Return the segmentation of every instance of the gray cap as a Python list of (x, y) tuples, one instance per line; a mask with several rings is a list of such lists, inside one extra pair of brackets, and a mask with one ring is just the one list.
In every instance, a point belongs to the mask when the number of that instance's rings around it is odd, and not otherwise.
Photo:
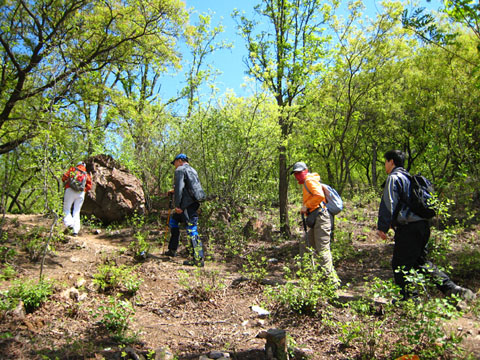
[(295, 174), (293, 173), (303, 171), (307, 169), (308, 169), (306, 164), (303, 162), (296, 162), (293, 166), (291, 173), (291, 174)]

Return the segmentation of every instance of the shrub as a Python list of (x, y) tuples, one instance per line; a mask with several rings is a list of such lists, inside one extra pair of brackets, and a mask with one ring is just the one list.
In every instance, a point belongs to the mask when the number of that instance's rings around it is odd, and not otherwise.
[(137, 275), (133, 273), (136, 269), (136, 267), (130, 267), (123, 265), (109, 264), (100, 265), (97, 269), (98, 273), (94, 274), (94, 284), (98, 285), (102, 291), (109, 292), (117, 290), (126, 294), (133, 295), (137, 292), (142, 281)]
[(326, 276), (322, 270), (315, 263), (316, 255), (312, 253), (306, 253), (303, 258), (297, 257), (295, 259), (298, 270), (294, 273), (289, 268), (285, 268), (285, 274), (286, 284), (279, 286), (266, 286), (265, 293), (270, 300), (301, 314), (314, 314), (318, 313), (322, 304), (325, 305), (337, 299), (335, 282), (330, 276)]
[(110, 296), (106, 302), (98, 308), (98, 312), (93, 315), (96, 317), (100, 316), (102, 317), (100, 321), (110, 333), (119, 338), (123, 338), (128, 330), (130, 319), (135, 313), (134, 309), (130, 301), (121, 299), (117, 296)]
[(29, 280), (17, 280), (7, 292), (2, 307), (5, 308), (5, 304), (15, 307), (18, 303), (19, 299), (23, 301), (26, 313), (31, 313), (40, 307), (53, 293), (53, 287), (51, 283), (47, 281), (41, 281), (37, 283)]
[(195, 300), (206, 301), (212, 298), (215, 293), (225, 288), (225, 284), (222, 278), (219, 277), (219, 270), (209, 270), (202, 268), (193, 269), (193, 274), (181, 269), (179, 272), (180, 277), (179, 282), (185, 289), (187, 294), (190, 294)]

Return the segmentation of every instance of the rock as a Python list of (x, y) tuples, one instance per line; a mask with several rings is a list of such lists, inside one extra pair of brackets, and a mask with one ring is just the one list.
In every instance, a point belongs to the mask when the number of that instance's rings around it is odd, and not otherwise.
[(88, 216), (94, 216), (106, 224), (116, 221), (120, 221), (136, 213), (143, 214), (145, 210), (145, 197), (140, 180), (132, 174), (125, 168), (108, 155), (97, 155), (86, 160), (86, 168), (92, 177), (92, 188), (86, 195), (81, 214)]
[(295, 347), (293, 350), (293, 354), (295, 359), (310, 359), (313, 357), (314, 353), (314, 351), (308, 348), (301, 348)]
[(208, 356), (211, 359), (215, 359), (230, 358), (230, 354), (228, 353), (224, 353), (220, 351), (211, 351)]
[(71, 299), (75, 301), (76, 302), (78, 302), (79, 297), (79, 293), (77, 289), (74, 287), (67, 289), (61, 293), (61, 296), (66, 299)]
[(75, 286), (77, 288), (79, 288), (85, 285), (86, 284), (86, 280), (84, 278), (80, 278), (76, 281)]
[(256, 312), (260, 317), (265, 317), (269, 315), (270, 315), (270, 313), (269, 311), (262, 308), (258, 306), (255, 305), (251, 307), (252, 311)]
[(155, 351), (155, 360), (172, 360), (175, 358), (169, 349), (159, 348)]
[(25, 319), (26, 313), (23, 301), (20, 300), (18, 305), (17, 305), (15, 309), (12, 310), (11, 314), (15, 317), (19, 318), (20, 319)]

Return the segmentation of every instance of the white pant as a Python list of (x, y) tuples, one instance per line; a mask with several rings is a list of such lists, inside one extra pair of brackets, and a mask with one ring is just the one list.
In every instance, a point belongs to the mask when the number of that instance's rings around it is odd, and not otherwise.
[[(81, 208), (83, 204), (85, 196), (85, 192), (83, 191), (78, 192), (71, 189), (72, 188), (66, 188), (64, 196), (63, 210), (64, 216), (64, 222), (65, 226), (73, 228), (73, 233), (78, 234), (80, 227), (80, 214)], [(71, 208), (73, 204), (73, 209)]]

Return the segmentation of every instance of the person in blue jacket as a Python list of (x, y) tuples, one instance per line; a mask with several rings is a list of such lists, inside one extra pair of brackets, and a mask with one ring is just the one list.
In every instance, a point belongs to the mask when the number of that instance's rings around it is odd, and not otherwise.
[(449, 295), (455, 294), (466, 300), (471, 300), (475, 298), (475, 294), (469, 289), (459, 286), (427, 259), (428, 252), (427, 247), (430, 235), (430, 222), (414, 213), (402, 199), (406, 199), (410, 191), (410, 181), (404, 172), (405, 153), (399, 150), (391, 150), (385, 153), (385, 169), (388, 176), (386, 180), (380, 205), (378, 215), (377, 232), (379, 237), (386, 240), (386, 234), (391, 227), (395, 230), (394, 247), (391, 265), (394, 272), (394, 281), (401, 289), (402, 301), (418, 295), (408, 290), (404, 272), (413, 269), (424, 271), (437, 280), (437, 286), (444, 294)]
[(183, 265), (189, 265), (204, 266), (204, 256), (203, 245), (199, 237), (197, 226), (198, 226), (198, 210), (201, 204), (193, 197), (188, 179), (191, 179), (190, 182), (194, 181), (198, 182), (198, 175), (195, 169), (189, 165), (189, 158), (183, 153), (177, 155), (171, 163), (175, 166), (174, 185), (174, 189), (168, 192), (174, 194), (174, 200), (175, 212), (170, 218), (169, 224), (171, 235), (168, 250), (165, 255), (175, 258), (179, 243), (180, 232), (179, 223), (186, 222), (187, 238), (191, 247), (190, 251), (194, 260), (185, 260)]

